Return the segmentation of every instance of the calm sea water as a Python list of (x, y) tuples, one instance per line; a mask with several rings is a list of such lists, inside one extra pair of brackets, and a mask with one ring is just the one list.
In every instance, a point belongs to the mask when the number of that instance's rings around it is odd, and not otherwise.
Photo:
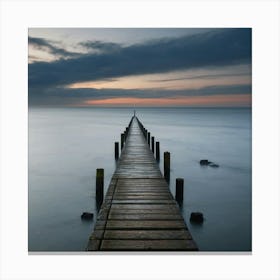
[[(251, 109), (239, 108), (136, 108), (137, 115), (151, 133), (161, 144), (161, 152), (167, 151), (171, 152), (171, 173), (170, 188), (173, 194), (175, 190), (175, 178), (180, 177), (185, 179), (184, 199), (182, 213), (191, 232), (201, 251), (251, 251)], [(120, 140), (120, 134), (127, 125), (133, 113), (133, 108), (29, 108), (29, 226), (28, 241), (29, 251), (83, 251), (87, 244), (88, 238), (94, 227), (94, 222), (85, 222), (80, 219), (81, 212), (88, 211), (96, 213), (95, 198), (95, 168), (104, 168), (106, 190), (115, 169), (114, 150), (114, 142)], [(204, 212), (205, 222), (197, 227), (189, 222), (189, 216), (192, 211)], [(207, 159), (219, 164), (219, 168), (203, 167), (199, 165), (199, 159)], [(161, 171), (164, 162), (160, 162)]]

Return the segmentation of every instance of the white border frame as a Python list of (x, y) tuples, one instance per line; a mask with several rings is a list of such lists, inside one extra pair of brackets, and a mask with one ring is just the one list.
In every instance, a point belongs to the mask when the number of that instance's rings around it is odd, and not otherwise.
[[(1, 244), (0, 275), (2, 279), (152, 279), (280, 279), (279, 236), (279, 117), (279, 1), (236, 1), (140, 1), (119, 2), (113, 1), (41, 1), (9, 0), (1, 2), (1, 101)], [(103, 255), (28, 255), (27, 244), (27, 33), (29, 27), (253, 27), (253, 251), (252, 255)]]

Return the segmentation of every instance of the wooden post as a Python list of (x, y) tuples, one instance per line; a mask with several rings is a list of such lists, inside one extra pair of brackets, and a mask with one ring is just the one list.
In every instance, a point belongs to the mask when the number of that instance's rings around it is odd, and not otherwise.
[(124, 137), (125, 139), (124, 133), (121, 133), (121, 149), (123, 149), (124, 143)]
[(98, 205), (101, 205), (103, 201), (104, 193), (104, 169), (96, 169), (96, 201)]
[(168, 152), (164, 152), (164, 178), (165, 178), (168, 183), (170, 179), (170, 153)]
[(150, 148), (150, 132), (148, 132), (148, 144)]
[(115, 159), (118, 159), (119, 157), (119, 142), (115, 142)]
[(183, 197), (184, 183), (184, 179), (182, 178), (176, 178), (176, 193), (175, 198), (178, 203), (181, 203), (183, 201)]
[(160, 159), (160, 143), (158, 142), (156, 142), (156, 160), (159, 161)]
[(151, 138), (152, 151), (154, 154), (154, 144), (155, 142), (154, 141), (155, 139), (153, 135)]

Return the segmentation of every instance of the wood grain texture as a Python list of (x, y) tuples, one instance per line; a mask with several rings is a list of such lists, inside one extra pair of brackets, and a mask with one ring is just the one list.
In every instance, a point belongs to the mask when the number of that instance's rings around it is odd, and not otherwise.
[(136, 118), (133, 118), (119, 159), (105, 198), (100, 210), (94, 230), (89, 240), (87, 248), (88, 251), (98, 251), (96, 250), (112, 251), (194, 251), (198, 249), (183, 219), (178, 206), (170, 192), (168, 185), (161, 173), (157, 162), (147, 143), (141, 129), (141, 125)]

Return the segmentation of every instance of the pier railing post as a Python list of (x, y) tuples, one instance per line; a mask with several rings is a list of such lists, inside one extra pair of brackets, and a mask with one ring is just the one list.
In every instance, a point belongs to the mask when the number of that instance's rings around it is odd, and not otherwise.
[(119, 142), (115, 142), (115, 159), (118, 159), (119, 157)]
[(104, 196), (104, 169), (98, 168), (100, 169), (96, 169), (96, 201), (98, 206), (100, 206), (102, 204)]
[(164, 151), (164, 177), (167, 182), (169, 182), (170, 178), (170, 153), (166, 151), (165, 153)]
[(159, 161), (160, 159), (160, 143), (158, 142), (156, 142), (156, 160)]
[(154, 146), (155, 142), (154, 141), (155, 139), (153, 135), (151, 138), (151, 147), (152, 145), (151, 149), (152, 147), (152, 151), (154, 154)]
[(148, 144), (150, 148), (150, 132), (148, 132)]
[(184, 183), (184, 179), (182, 178), (176, 178), (176, 193), (175, 198), (176, 200), (179, 204), (182, 203), (183, 199)]
[(125, 137), (124, 133), (121, 133), (121, 149), (123, 149)]

